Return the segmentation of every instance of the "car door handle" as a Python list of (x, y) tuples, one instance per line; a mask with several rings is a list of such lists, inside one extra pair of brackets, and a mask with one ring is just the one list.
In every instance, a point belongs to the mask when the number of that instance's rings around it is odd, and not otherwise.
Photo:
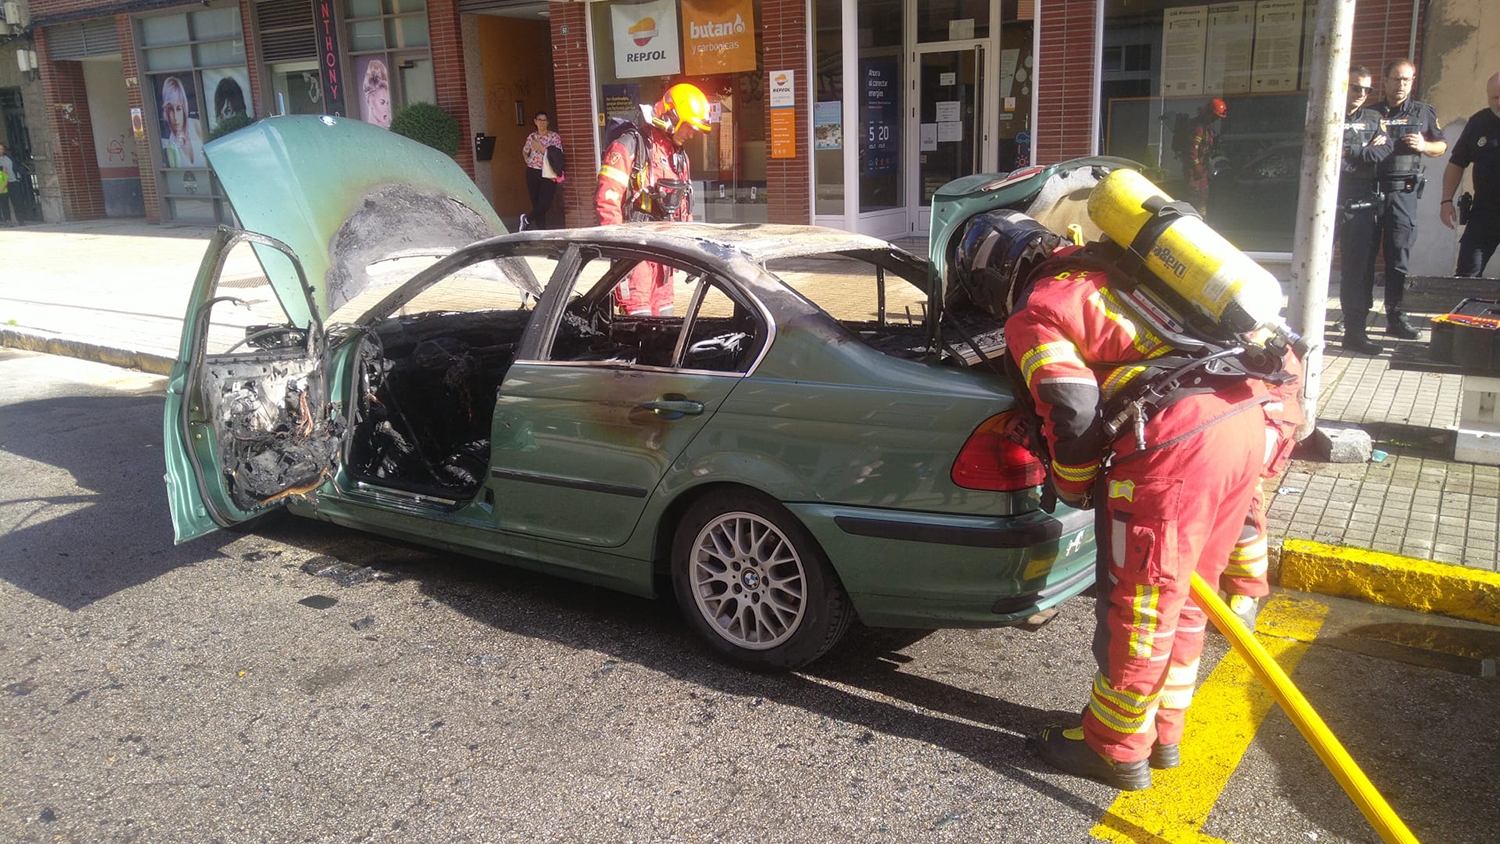
[(670, 419), (680, 418), (687, 415), (697, 416), (702, 414), (704, 407), (703, 403), (678, 397), (669, 396), (659, 400), (649, 401), (643, 404), (642, 407), (655, 413), (659, 416)]

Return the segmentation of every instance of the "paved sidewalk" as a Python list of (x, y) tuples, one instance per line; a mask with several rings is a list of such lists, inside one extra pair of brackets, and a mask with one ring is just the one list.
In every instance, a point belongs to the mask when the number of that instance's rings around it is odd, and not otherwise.
[[(1389, 352), (1375, 359), (1341, 352), (1334, 333), (1324, 367), (1320, 420), (1358, 424), (1370, 432), (1385, 460), (1366, 464), (1331, 464), (1298, 459), (1277, 484), (1267, 483), (1273, 548), (1288, 540), (1303, 540), (1458, 565), (1482, 572), (1497, 573), (1497, 546), (1500, 542), (1500, 467), (1455, 463), (1451, 457), (1461, 389), (1459, 376), (1391, 371)], [(176, 355), (186, 298), (211, 230), (202, 227), (169, 228), (134, 220), (58, 224), (0, 231), (0, 343), (91, 358), (162, 373)], [(1444, 312), (1460, 299), (1430, 292), (1409, 302), (1416, 317)], [(1498, 584), (1489, 610), (1500, 623), (1500, 588)], [(1392, 346), (1376, 324), (1371, 335)], [(921, 242), (904, 242), (905, 247), (921, 249)]]

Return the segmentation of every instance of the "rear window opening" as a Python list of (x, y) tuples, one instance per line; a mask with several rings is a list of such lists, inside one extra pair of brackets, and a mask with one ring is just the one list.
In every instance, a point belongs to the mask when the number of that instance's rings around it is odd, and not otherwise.
[(929, 323), (931, 312), (927, 290), (927, 264), (896, 250), (884, 252), (837, 253), (770, 260), (765, 267), (798, 293), (819, 307), (871, 348), (901, 359), (936, 359), (955, 365), (972, 366), (1003, 352), (1003, 322), (976, 308), (949, 309), (944, 316), (942, 350), (931, 349)]

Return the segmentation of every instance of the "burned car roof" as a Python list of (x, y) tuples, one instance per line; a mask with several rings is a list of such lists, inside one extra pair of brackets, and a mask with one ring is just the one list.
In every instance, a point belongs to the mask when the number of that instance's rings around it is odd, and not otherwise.
[(658, 223), (632, 223), (590, 228), (536, 231), (507, 236), (514, 239), (533, 238), (540, 240), (564, 239), (577, 242), (623, 245), (633, 244), (685, 248), (694, 247), (721, 254), (732, 249), (759, 263), (786, 258), (832, 253), (871, 251), (900, 251), (898, 247), (877, 238), (825, 227), (783, 224), (718, 224), (662, 222)]

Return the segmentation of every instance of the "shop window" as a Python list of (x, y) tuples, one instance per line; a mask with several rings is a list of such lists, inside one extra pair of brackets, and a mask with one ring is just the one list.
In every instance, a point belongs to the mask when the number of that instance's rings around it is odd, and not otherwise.
[(917, 4), (917, 35), (919, 43), (989, 38), (990, 26), (990, 0), (939, 0), (939, 2), (923, 2)]
[(272, 64), (270, 71), (276, 114), (322, 114), (325, 110), (322, 99), (322, 85), (316, 61), (304, 61)]
[[(1140, 162), (1167, 193), (1202, 204), (1207, 221), (1239, 248), (1256, 251), (1290, 251), (1295, 223), (1301, 142), (1306, 118), (1309, 55), (1312, 48), (1313, 8), (1296, 1), (1206, 5), (1169, 0), (1144, 7), (1126, 0), (1108, 0), (1105, 10), (1101, 98), (1102, 151)], [(1190, 187), (1186, 163), (1192, 124), (1214, 97), (1224, 99), (1229, 113), (1211, 126), (1217, 140), (1205, 163), (1209, 175), (1206, 193)]]
[(357, 115), (365, 121), (388, 129), (394, 111), (413, 102), (436, 102), (435, 78), (429, 49), (430, 37), (426, 12), (426, 0), (345, 0), (345, 25), (353, 67), (358, 104)]
[(998, 170), (1008, 171), (1030, 166), (1032, 133), (1030, 123), (1033, 111), (1034, 68), (1034, 7), (1029, 0), (1018, 4), (1011, 0), (1002, 3), (1002, 21), (1000, 29), (1000, 75), (995, 102), (998, 106)]
[(903, 124), (902, 98), (903, 84), (902, 24), (903, 0), (868, 0), (858, 5), (858, 21), (860, 53), (860, 122), (860, 212), (869, 212), (904, 207), (901, 128)]
[(765, 69), (761, 64), (760, 0), (656, 0), (646, 3), (599, 2), (590, 4), (590, 23), (593, 33), (595, 74), (598, 85), (600, 147), (608, 118), (641, 119), (640, 105), (653, 105), (671, 85), (687, 81), (701, 88), (710, 101), (712, 130), (686, 144), (694, 183), (693, 217), (703, 222), (764, 222), (768, 219), (766, 111)]
[(143, 17), (137, 20), (142, 67), (147, 71), (146, 99), (156, 118), (148, 121), (157, 150), (154, 159), (164, 217), (176, 221), (203, 223), (230, 222), (233, 217), (222, 191), (209, 170), (203, 147), (225, 119), (237, 116), (254, 117), (239, 8), (232, 5), (180, 14)]
[(814, 132), (815, 215), (843, 215), (845, 211), (845, 191), (843, 161), (844, 132), (842, 111), (843, 85), (842, 0), (815, 0), (815, 69), (813, 114)]

